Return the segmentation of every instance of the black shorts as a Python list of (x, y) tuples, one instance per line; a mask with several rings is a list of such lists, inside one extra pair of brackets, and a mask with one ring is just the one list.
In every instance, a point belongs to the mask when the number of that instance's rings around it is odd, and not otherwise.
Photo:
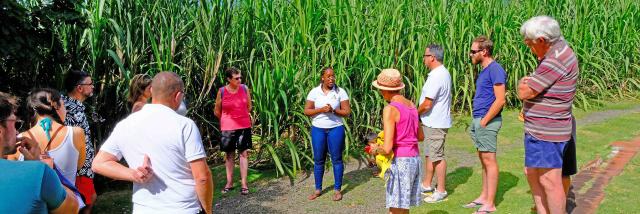
[(238, 151), (239, 153), (252, 148), (252, 139), (251, 128), (244, 128), (246, 129), (241, 129), (226, 131), (222, 131), (221, 136), (221, 142), (220, 146), (221, 150), (228, 153)]
[(567, 143), (564, 148), (563, 153), (563, 161), (562, 172), (562, 176), (568, 176), (575, 175), (577, 172), (576, 148), (575, 140), (573, 136)]

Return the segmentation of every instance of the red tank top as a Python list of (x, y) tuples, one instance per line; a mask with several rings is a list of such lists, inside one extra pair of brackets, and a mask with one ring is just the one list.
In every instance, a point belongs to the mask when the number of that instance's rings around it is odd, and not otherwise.
[(221, 100), (221, 112), (220, 125), (221, 131), (226, 131), (249, 128), (251, 127), (251, 121), (250, 114), (248, 108), (248, 102), (250, 102), (248, 97), (247, 90), (245, 85), (241, 85), (236, 93), (231, 93), (224, 87), (220, 88)]

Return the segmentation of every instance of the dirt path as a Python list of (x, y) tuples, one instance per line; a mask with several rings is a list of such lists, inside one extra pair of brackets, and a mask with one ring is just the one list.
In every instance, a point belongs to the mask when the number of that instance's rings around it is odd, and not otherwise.
[[(362, 160), (352, 160), (346, 162), (343, 183), (344, 200), (337, 202), (331, 202), (333, 178), (331, 167), (325, 170), (323, 190), (323, 195), (311, 203), (306, 199), (314, 188), (314, 179), (311, 173), (301, 175), (291, 183), (289, 179), (285, 178), (262, 182), (254, 185), (258, 191), (247, 196), (235, 195), (224, 197), (215, 203), (217, 213), (350, 213), (385, 213), (384, 203), (384, 185), (382, 179), (371, 176), (371, 171)], [(575, 190), (580, 190), (586, 180), (596, 179), (600, 186), (593, 186), (585, 195), (576, 191), (575, 200), (578, 206), (573, 213), (584, 213), (578, 212), (593, 206), (594, 198), (602, 200), (602, 190), (615, 174), (608, 168), (598, 174), (591, 171), (581, 171), (574, 181)], [(640, 105), (636, 107), (624, 110), (609, 110), (593, 113), (577, 121), (578, 126), (584, 126), (599, 123), (609, 119), (636, 112), (640, 112)], [(473, 167), (478, 163), (474, 156), (470, 156), (467, 151), (460, 151), (449, 149), (447, 151), (449, 158), (457, 160), (457, 167), (448, 167), (449, 171), (462, 167)], [(620, 170), (624, 167), (624, 163), (614, 158), (617, 164), (608, 164), (608, 167), (617, 166), (616, 170)], [(628, 154), (622, 151), (618, 154)]]

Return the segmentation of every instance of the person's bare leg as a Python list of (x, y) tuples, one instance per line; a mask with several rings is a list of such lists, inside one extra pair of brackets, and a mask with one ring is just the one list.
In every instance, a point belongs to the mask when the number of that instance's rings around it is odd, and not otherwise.
[(475, 202), (484, 204), (486, 203), (487, 187), (487, 177), (485, 164), (482, 160), (482, 157), (480, 152), (477, 153), (482, 166), (482, 189), (480, 195), (474, 200), (471, 202)]
[(409, 210), (408, 209), (394, 208), (389, 208), (389, 213), (392, 214), (405, 214), (409, 213)]
[(436, 190), (441, 193), (446, 191), (445, 187), (446, 173), (446, 160), (442, 159), (443, 160), (436, 161), (434, 164), (435, 172), (437, 179), (437, 186)]
[(239, 161), (240, 163), (241, 184), (241, 187), (244, 188), (248, 188), (247, 182), (248, 170), (248, 159), (249, 153), (248, 155), (248, 150), (244, 150), (240, 155)]
[(80, 212), (84, 214), (90, 214), (92, 212), (92, 208), (93, 208), (97, 199), (97, 194), (94, 193), (90, 198), (91, 204), (85, 206)]
[(225, 188), (229, 188), (233, 187), (233, 178), (234, 168), (235, 152), (227, 152), (225, 156), (225, 160), (226, 176), (226, 183)]
[(492, 211), (496, 210), (495, 203), (495, 197), (497, 189), (498, 182), (499, 176), (499, 171), (497, 162), (496, 157), (496, 153), (486, 152), (481, 152), (481, 161), (484, 167), (484, 171), (483, 182), (487, 185), (482, 188), (486, 188), (485, 195), (485, 202), (479, 210), (486, 211)]
[(537, 168), (532, 168), (526, 167), (525, 169), (527, 178), (536, 208), (536, 212), (539, 214), (544, 214), (548, 213), (548, 209), (546, 203), (546, 197), (545, 197), (543, 188), (540, 183), (539, 178), (539, 176)]
[(432, 186), (432, 181), (434, 173), (434, 166), (432, 162), (430, 160), (428, 156), (426, 156), (425, 159), (425, 171), (423, 180), (422, 185), (423, 187), (427, 187), (427, 188)]
[(560, 168), (546, 168), (542, 169), (539, 169), (540, 175), (540, 183), (544, 190), (545, 195), (547, 200), (548, 208), (551, 214), (558, 214), (566, 212), (566, 197), (564, 189), (562, 183), (562, 172)]
[(571, 184), (571, 177), (569, 176), (562, 176), (562, 180), (563, 188), (565, 192), (566, 197), (567, 196), (569, 195), (569, 191)]

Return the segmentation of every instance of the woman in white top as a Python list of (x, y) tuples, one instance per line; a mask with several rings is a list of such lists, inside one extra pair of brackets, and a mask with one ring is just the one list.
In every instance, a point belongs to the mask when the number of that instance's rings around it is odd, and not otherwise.
[[(81, 168), (85, 160), (85, 137), (83, 129), (76, 127), (66, 126), (62, 125), (66, 115), (66, 110), (59, 92), (55, 90), (46, 88), (32, 90), (27, 100), (27, 107), (33, 116), (32, 127), (25, 132), (21, 133), (22, 137), (30, 138), (38, 142), (42, 152), (41, 159), (51, 167), (55, 166), (65, 178), (73, 184), (75, 184), (77, 170)], [(18, 152), (16, 156), (20, 159), (21, 154)]]
[(328, 67), (321, 70), (321, 84), (310, 91), (307, 97), (304, 110), (304, 114), (312, 118), (312, 123), (311, 132), (314, 162), (315, 192), (307, 198), (312, 201), (321, 195), (323, 174), (327, 152), (330, 154), (334, 173), (334, 192), (333, 200), (338, 201), (342, 199), (341, 190), (343, 171), (342, 153), (344, 149), (345, 131), (342, 118), (348, 116), (351, 112), (348, 96), (346, 90), (335, 85), (335, 73), (332, 68)]

